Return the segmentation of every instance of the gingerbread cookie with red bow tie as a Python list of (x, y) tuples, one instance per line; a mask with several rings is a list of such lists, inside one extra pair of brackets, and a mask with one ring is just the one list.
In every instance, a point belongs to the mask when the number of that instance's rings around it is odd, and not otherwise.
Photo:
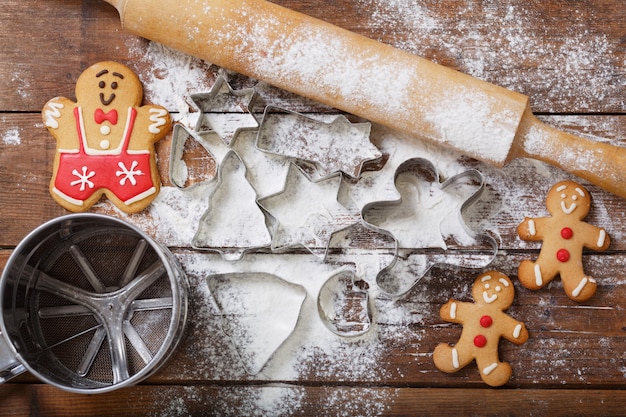
[(171, 121), (169, 113), (165, 108), (154, 105), (142, 105), (143, 89), (138, 76), (126, 66), (115, 62), (100, 62), (90, 67), (79, 76), (76, 86), (76, 103), (65, 97), (57, 97), (46, 103), (42, 112), (44, 124), (57, 142), (53, 171), (50, 187), (51, 196), (68, 211), (85, 212), (104, 195), (124, 212), (133, 213), (144, 209), (157, 195), (160, 189), (160, 179), (157, 167), (154, 144), (169, 132)]

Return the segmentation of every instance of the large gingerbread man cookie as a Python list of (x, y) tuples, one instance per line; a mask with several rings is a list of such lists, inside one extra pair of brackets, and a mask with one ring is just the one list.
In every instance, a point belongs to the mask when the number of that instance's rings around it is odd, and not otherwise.
[(50, 192), (54, 199), (66, 209), (75, 212), (87, 211), (104, 194), (120, 209), (128, 213), (138, 212), (147, 206), (157, 195), (160, 189), (160, 179), (157, 167), (154, 144), (168, 133), (171, 123), (169, 112), (163, 107), (152, 105), (142, 105), (143, 89), (140, 80), (134, 72), (124, 65), (114, 62), (100, 62), (90, 67), (79, 76), (76, 86), (76, 103), (65, 97), (57, 97), (47, 103), (42, 112), (45, 125), (57, 142)]
[(597, 227), (583, 221), (591, 208), (591, 196), (583, 186), (573, 181), (563, 181), (554, 185), (547, 194), (546, 205), (551, 217), (527, 218), (517, 227), (517, 232), (521, 239), (528, 241), (543, 241), (536, 263), (526, 259), (520, 264), (518, 274), (520, 282), (527, 288), (534, 290), (544, 287), (559, 274), (566, 294), (573, 300), (580, 302), (588, 299), (595, 293), (597, 285), (596, 280), (584, 273), (582, 260), (583, 248), (599, 251), (606, 250), (610, 244), (610, 239), (605, 229)]
[(521, 346), (528, 338), (529, 334), (524, 324), (503, 312), (512, 305), (515, 293), (513, 285), (508, 276), (496, 271), (490, 271), (478, 276), (473, 285), (472, 292), (475, 303), (457, 301), (453, 299), (447, 302), (440, 310), (440, 314), (443, 320), (464, 325), (462, 332), (457, 343), (453, 346), (443, 343), (436, 347), (433, 354), (433, 359), (437, 368), (444, 372), (455, 373), (475, 359), (482, 380), (490, 386), (501, 386), (509, 380), (512, 374), (512, 368), (508, 363), (499, 361), (498, 348), (501, 337)]

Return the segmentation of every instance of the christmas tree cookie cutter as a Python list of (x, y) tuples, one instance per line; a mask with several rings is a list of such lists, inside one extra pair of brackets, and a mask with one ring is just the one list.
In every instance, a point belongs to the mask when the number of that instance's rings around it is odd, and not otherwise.
[(394, 256), (391, 263), (378, 272), (375, 282), (387, 296), (400, 297), (406, 294), (434, 267), (469, 268), (484, 268), (492, 262), (498, 252), (498, 243), (494, 237), (485, 231), (477, 232), (471, 229), (464, 220), (464, 216), (475, 203), (480, 200), (485, 188), (485, 178), (478, 170), (469, 169), (442, 181), (436, 167), (427, 159), (415, 158), (404, 162), (396, 170), (394, 182), (401, 196), (396, 200), (373, 202), (364, 206), (361, 212), (364, 226), (392, 238), (394, 242)]
[(256, 192), (246, 177), (246, 167), (235, 151), (230, 151), (218, 167), (217, 181), (209, 197), (209, 207), (200, 220), (198, 228), (192, 242), (192, 248), (211, 250), (220, 253), (225, 260), (239, 260), (246, 252), (270, 246), (271, 237), (265, 222), (265, 216), (258, 204)]

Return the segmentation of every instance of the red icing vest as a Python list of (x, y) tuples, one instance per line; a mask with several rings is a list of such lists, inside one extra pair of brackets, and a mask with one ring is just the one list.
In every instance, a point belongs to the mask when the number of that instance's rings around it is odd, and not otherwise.
[(117, 149), (109, 150), (97, 150), (88, 148), (81, 110), (78, 106), (74, 111), (79, 142), (79, 150), (58, 150), (60, 155), (53, 191), (63, 199), (75, 205), (80, 205), (100, 189), (107, 189), (127, 205), (134, 203), (156, 192), (151, 174), (150, 151), (129, 151), (128, 148), (137, 112), (135, 108), (128, 108), (128, 116), (122, 140)]

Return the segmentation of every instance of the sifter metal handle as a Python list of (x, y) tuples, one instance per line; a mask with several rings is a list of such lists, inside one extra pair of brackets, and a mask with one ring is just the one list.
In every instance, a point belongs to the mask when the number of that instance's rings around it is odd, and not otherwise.
[(10, 379), (26, 371), (26, 368), (21, 364), (13, 353), (8, 343), (0, 331), (0, 383), (4, 383)]

